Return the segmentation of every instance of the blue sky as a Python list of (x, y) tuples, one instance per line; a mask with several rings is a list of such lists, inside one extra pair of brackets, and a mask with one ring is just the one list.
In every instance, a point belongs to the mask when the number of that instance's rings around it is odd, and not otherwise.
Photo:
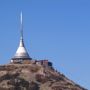
[(53, 62), (53, 66), (59, 71), (64, 74), (69, 78), (82, 86), (86, 87), (90, 90), (90, 41), (90, 0), (1, 0), (0, 3), (0, 52), (0, 64), (4, 64), (8, 63), (15, 53), (19, 43), (20, 33), (20, 14), (21, 10), (23, 13), (24, 33), (24, 37), (25, 45), (31, 57), (35, 59), (49, 59), (49, 61)]

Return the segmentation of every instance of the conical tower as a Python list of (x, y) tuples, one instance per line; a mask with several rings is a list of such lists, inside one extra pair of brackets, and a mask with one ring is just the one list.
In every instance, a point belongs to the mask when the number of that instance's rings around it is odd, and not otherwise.
[(20, 32), (21, 34), (19, 46), (14, 56), (11, 61), (12, 62), (20, 62), (24, 60), (31, 60), (31, 59), (25, 47), (23, 37), (23, 26), (22, 15), (22, 11), (20, 16), (21, 26), (21, 31)]

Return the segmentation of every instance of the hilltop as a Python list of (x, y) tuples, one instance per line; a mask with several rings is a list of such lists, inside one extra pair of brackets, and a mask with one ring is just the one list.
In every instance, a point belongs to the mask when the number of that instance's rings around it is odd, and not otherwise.
[(87, 90), (82, 87), (78, 85), (72, 81), (70, 80), (64, 75), (59, 72), (58, 72), (51, 66), (45, 66), (37, 64), (9, 64), (5, 65), (1, 65), (0, 68), (0, 90)]

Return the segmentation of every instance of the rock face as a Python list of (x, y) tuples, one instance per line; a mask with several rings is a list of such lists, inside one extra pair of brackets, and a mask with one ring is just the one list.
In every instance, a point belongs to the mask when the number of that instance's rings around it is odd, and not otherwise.
[(76, 84), (72, 81), (70, 80), (62, 74), (56, 71), (55, 71), (53, 67), (46, 67), (41, 65), (31, 64), (7, 64), (9, 65), (4, 65), (0, 66), (0, 90), (87, 90), (82, 87)]

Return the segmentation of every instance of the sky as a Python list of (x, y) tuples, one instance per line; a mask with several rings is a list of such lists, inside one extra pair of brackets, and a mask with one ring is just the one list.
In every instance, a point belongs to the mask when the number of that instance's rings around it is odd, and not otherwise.
[(25, 44), (25, 45), (30, 56), (34, 59), (42, 60), (43, 59), (47, 59), (52, 62), (55, 69), (67, 76), (67, 77), (75, 82), (80, 85), (90, 90), (90, 0), (0, 0), (0, 64), (4, 64), (9, 63), (11, 59), (14, 55), (16, 51), (19, 44), (20, 34), (20, 13), (22, 10), (23, 16), (24, 40)]

